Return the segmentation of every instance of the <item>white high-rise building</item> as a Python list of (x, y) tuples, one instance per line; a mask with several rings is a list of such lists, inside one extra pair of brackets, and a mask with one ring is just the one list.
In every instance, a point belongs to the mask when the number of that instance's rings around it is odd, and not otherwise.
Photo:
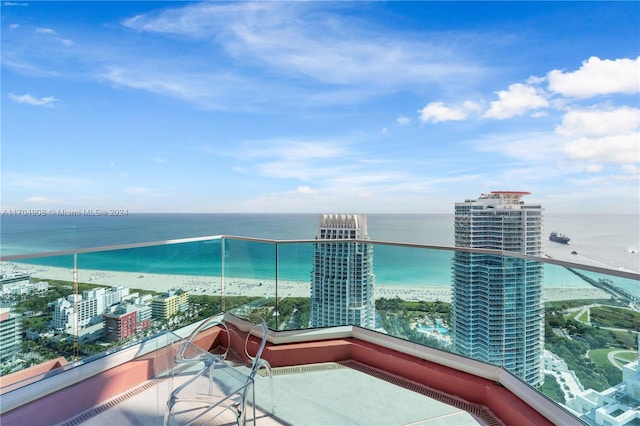
[[(457, 353), (504, 367), (528, 383), (535, 386), (541, 384), (544, 378), (543, 362), (544, 336), (544, 307), (542, 301), (542, 289), (543, 267), (540, 262), (493, 254), (481, 254), (456, 251), (453, 263), (452, 311), (451, 316), (453, 350)], [(488, 194), (483, 194), (477, 199), (455, 204), (455, 246), (499, 250), (535, 256), (540, 256), (542, 252), (542, 207), (538, 204), (525, 204), (521, 199), (527, 192), (495, 191)]]
[(373, 273), (373, 246), (360, 240), (368, 240), (366, 215), (357, 214), (325, 214), (320, 216), (317, 240), (345, 240), (334, 242), (315, 242), (314, 263), (311, 281), (311, 327), (323, 327), (341, 325), (353, 325), (375, 329), (375, 314), (373, 292), (375, 277)]
[(0, 308), (0, 362), (5, 362), (10, 360), (22, 350), (22, 328), (21, 315), (11, 311), (9, 308)]

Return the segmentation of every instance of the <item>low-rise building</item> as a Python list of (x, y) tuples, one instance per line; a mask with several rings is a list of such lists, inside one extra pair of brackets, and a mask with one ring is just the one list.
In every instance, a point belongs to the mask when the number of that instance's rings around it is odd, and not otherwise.
[(146, 329), (151, 326), (151, 321), (152, 311), (150, 306), (129, 304), (123, 303), (116, 308), (113, 313), (108, 313), (103, 315), (104, 323), (104, 341), (120, 341), (132, 336), (138, 332)]
[(47, 292), (50, 283), (43, 281), (31, 282), (29, 275), (20, 273), (14, 273), (12, 274), (0, 274), (0, 296), (10, 296), (8, 295), (16, 296), (28, 294)]
[(108, 289), (101, 287), (89, 291), (85, 291), (82, 295), (76, 294), (69, 295), (66, 299), (62, 298), (54, 302), (54, 309), (51, 323), (51, 327), (58, 331), (64, 332), (75, 335), (82, 328), (102, 321), (102, 314), (109, 311), (110, 306), (120, 303), (129, 293), (129, 289), (121, 286), (114, 286)]
[(186, 311), (188, 308), (188, 299), (189, 295), (187, 291), (181, 290), (170, 290), (160, 296), (158, 296), (153, 298), (151, 302), (152, 311), (152, 315), (154, 319), (166, 320), (177, 313)]

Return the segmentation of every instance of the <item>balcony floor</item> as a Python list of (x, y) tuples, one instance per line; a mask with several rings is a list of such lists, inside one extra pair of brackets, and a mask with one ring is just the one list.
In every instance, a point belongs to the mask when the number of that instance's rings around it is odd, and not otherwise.
[[(259, 375), (256, 381), (257, 406), (261, 409), (257, 416), (257, 425), (449, 425), (497, 425), (502, 424), (489, 411), (438, 393), (350, 360), (344, 363), (311, 364), (273, 369), (274, 413), (268, 413), (270, 388), (268, 379)], [(155, 380), (147, 383), (69, 420), (63, 425), (162, 425), (168, 392), (171, 385), (170, 380)], [(222, 424), (233, 424), (233, 419), (226, 418), (231, 422)]]

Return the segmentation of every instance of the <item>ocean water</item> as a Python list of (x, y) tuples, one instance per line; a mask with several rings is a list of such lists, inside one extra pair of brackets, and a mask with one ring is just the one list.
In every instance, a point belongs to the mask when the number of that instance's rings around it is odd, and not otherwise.
[[(232, 235), (281, 240), (313, 239), (317, 231), (318, 215), (312, 214), (131, 214), (127, 216), (3, 216), (0, 222), (0, 253), (4, 255), (33, 253), (148, 242), (160, 242), (184, 238), (221, 235)], [(640, 223), (638, 215), (546, 215), (544, 225), (545, 253), (554, 258), (612, 269), (640, 272)], [(152, 247), (92, 254), (78, 255), (79, 269), (91, 269), (220, 276), (221, 271), (221, 253), (223, 249), (219, 240), (214, 241)], [(271, 279), (309, 282), (313, 252), (312, 244), (280, 244), (277, 249), (273, 244), (228, 240), (225, 244), (224, 268), (226, 276)], [(450, 285), (452, 252), (448, 251), (374, 245), (374, 271), (377, 283), (388, 285)], [(447, 246), (453, 246), (453, 215), (443, 214), (370, 214), (368, 218), (368, 233), (372, 240)], [(586, 283), (564, 268), (548, 264), (545, 268), (546, 286), (583, 287)], [(68, 256), (41, 259), (37, 262), (53, 266), (73, 267), (72, 258)], [(553, 230), (567, 234), (572, 239), (570, 246), (547, 241), (545, 236)], [(618, 285), (635, 294), (640, 295), (637, 281), (614, 280)]]

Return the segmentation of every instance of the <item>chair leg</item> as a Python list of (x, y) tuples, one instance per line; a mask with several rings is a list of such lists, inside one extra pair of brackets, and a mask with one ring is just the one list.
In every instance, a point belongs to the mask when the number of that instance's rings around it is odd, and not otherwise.
[(269, 401), (271, 414), (275, 414), (274, 391), (273, 377), (272, 374), (271, 367), (268, 361), (264, 359), (260, 359), (260, 368), (264, 368), (266, 371), (266, 376), (268, 377), (270, 390), (269, 395), (270, 399)]
[(255, 390), (255, 384), (254, 382), (251, 386), (252, 397), (252, 401), (253, 419), (253, 426), (256, 426), (256, 409)]

